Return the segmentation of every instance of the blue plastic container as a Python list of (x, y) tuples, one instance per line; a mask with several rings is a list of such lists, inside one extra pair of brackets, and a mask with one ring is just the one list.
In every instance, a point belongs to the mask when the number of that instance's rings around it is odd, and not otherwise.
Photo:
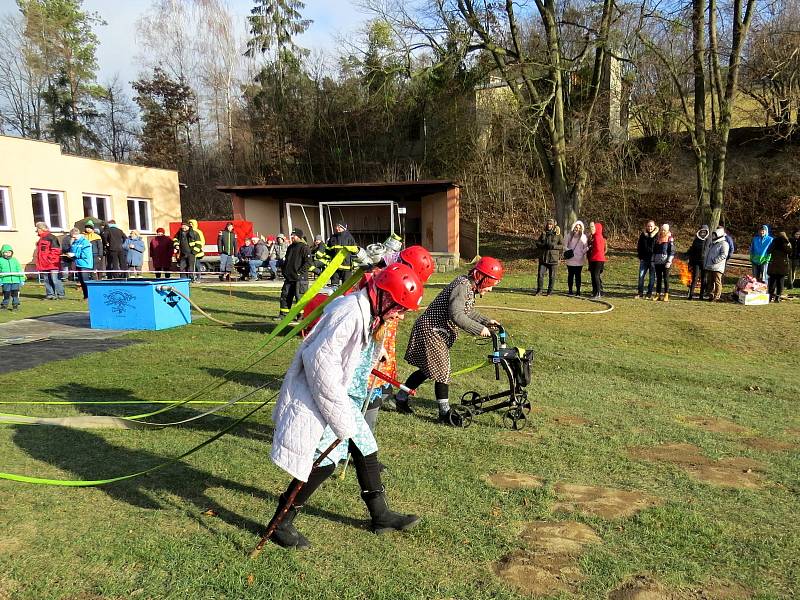
[(144, 279), (88, 281), (88, 302), (91, 328), (107, 329), (161, 330), (191, 323), (191, 314), (189, 302), (174, 292), (162, 289), (164, 287), (173, 287), (189, 298), (189, 281), (187, 277), (177, 279)]

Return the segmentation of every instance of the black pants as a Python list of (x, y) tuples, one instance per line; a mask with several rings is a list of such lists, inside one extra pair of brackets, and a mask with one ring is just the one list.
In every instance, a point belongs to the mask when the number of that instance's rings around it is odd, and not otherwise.
[(282, 315), (288, 313), (291, 306), (308, 290), (308, 279), (293, 281), (285, 280), (281, 290), (280, 301), (280, 312)]
[[(379, 464), (377, 457), (377, 452), (364, 456), (351, 439), (349, 443), (349, 449), (360, 487), (363, 493), (383, 490)], [(326, 462), (321, 466), (311, 472), (307, 481), (298, 493), (295, 499), (295, 506), (303, 506), (310, 497), (335, 470), (335, 465)], [(287, 490), (287, 494), (291, 491), (292, 487), (298, 484), (300, 480), (294, 479)]]
[(103, 256), (93, 255), (93, 271), (91, 274), (91, 279), (96, 280), (103, 279), (103, 272), (105, 268), (105, 257)]
[(774, 274), (769, 277), (768, 282), (768, 288), (769, 296), (775, 298), (779, 297), (783, 294), (784, 288), (784, 281), (785, 277), (784, 275)]
[(179, 273), (178, 277), (187, 277), (194, 280), (195, 274), (195, 264), (196, 260), (194, 255), (179, 255), (178, 268)]
[(108, 250), (106, 256), (106, 267), (110, 272), (107, 273), (107, 279), (113, 279), (123, 278), (126, 276), (127, 268), (127, 263), (126, 252), (123, 250)]
[(583, 267), (582, 265), (574, 266), (567, 265), (568, 273), (568, 289), (569, 293), (573, 293), (573, 282), (574, 284), (576, 293), (580, 296), (581, 289), (582, 271)]
[(153, 269), (155, 273), (155, 278), (159, 280), (162, 276), (168, 279), (171, 277), (171, 264), (163, 265), (154, 263)]
[(74, 266), (76, 277), (80, 284), (83, 294), (83, 299), (88, 299), (88, 291), (86, 283), (87, 278), (91, 275), (90, 271), (86, 270), (82, 267)]
[(706, 281), (705, 270), (699, 265), (691, 265), (691, 272), (692, 270), (689, 292), (689, 298), (692, 299), (698, 277), (700, 281), (700, 289), (699, 296), (702, 300), (705, 296)]
[(591, 277), (592, 287), (592, 295), (597, 296), (602, 295), (603, 291), (602, 272), (603, 274), (605, 262), (603, 261), (589, 261), (589, 269)]
[(556, 264), (546, 264), (540, 262), (538, 267), (537, 286), (537, 292), (541, 292), (543, 285), (543, 281), (546, 272), (548, 275), (548, 286), (547, 291), (552, 292), (556, 275)]
[[(417, 370), (408, 377), (404, 385), (412, 390), (416, 390), (429, 377), (421, 370)], [(445, 383), (435, 382), (435, 395), (437, 400), (449, 399), (449, 385)]]
[(661, 295), (662, 291), (662, 284), (663, 286), (663, 292), (668, 295), (669, 291), (669, 270), (665, 264), (655, 264), (656, 280), (656, 292)]

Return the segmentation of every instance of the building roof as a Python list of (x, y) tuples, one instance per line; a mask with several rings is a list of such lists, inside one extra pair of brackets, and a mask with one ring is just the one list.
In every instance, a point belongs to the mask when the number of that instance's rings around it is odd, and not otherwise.
[(424, 195), (436, 192), (440, 192), (453, 187), (460, 187), (451, 180), (421, 180), (419, 181), (391, 182), (372, 182), (337, 184), (333, 183), (317, 184), (287, 184), (265, 185), (217, 186), (218, 191), (244, 196), (260, 195), (279, 196), (303, 196), (355, 194), (361, 195), (366, 194), (374, 195), (380, 193), (395, 195)]

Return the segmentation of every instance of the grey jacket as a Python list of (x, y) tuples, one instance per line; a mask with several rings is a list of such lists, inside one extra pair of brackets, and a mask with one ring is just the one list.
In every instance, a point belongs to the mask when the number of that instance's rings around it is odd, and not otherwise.
[(724, 273), (725, 271), (729, 247), (725, 237), (725, 231), (721, 228), (717, 228), (711, 236), (712, 240), (708, 248), (704, 261), (704, 270)]

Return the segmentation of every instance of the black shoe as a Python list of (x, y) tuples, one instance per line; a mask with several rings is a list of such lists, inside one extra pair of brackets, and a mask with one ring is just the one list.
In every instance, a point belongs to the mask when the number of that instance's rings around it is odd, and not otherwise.
[[(293, 522), (302, 506), (292, 506), (288, 511), (283, 520), (276, 528), (269, 540), (283, 548), (300, 549), (305, 549), (311, 546), (310, 542), (294, 527)], [(273, 520), (278, 516), (283, 509), (286, 502), (286, 496), (285, 494), (280, 497), (278, 506)]]
[(536, 290), (532, 292), (533, 297), (534, 296), (537, 296), (541, 291), (542, 290)]
[(552, 294), (552, 290), (548, 290), (542, 295), (546, 296), (550, 296)]
[(451, 426), (456, 427), (462, 427), (463, 422), (462, 418), (459, 414), (455, 413), (451, 409), (447, 411), (439, 411), (438, 419), (440, 423)]
[(572, 290), (569, 290), (567, 294), (567, 296), (572, 296), (574, 295)]
[(403, 399), (396, 396), (395, 397), (396, 412), (404, 414), (413, 414), (414, 412), (410, 405), (409, 399)]
[(420, 522), (420, 518), (416, 515), (405, 515), (390, 510), (386, 501), (384, 490), (376, 491), (361, 492), (361, 496), (368, 508), (371, 518), (371, 531), (377, 534), (382, 534), (394, 531), (405, 531), (414, 527)]

